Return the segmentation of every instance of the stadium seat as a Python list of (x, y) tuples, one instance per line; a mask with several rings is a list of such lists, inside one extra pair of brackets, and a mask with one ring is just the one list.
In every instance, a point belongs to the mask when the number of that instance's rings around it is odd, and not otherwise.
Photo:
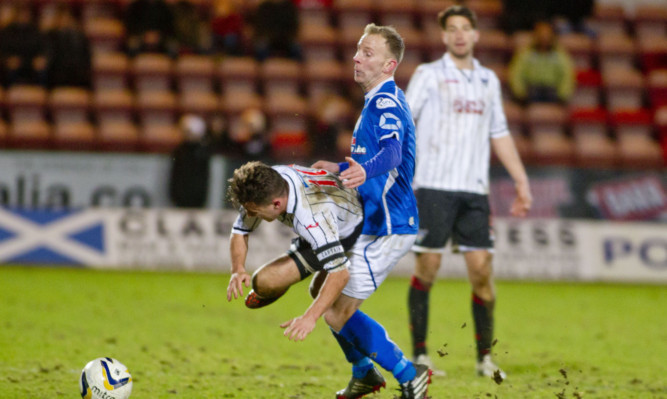
[(424, 44), (426, 41), (423, 33), (421, 30), (414, 28), (404, 28), (399, 31), (403, 38), (405, 46), (404, 56), (402, 62), (415, 63), (423, 63), (425, 51), (431, 48), (429, 46)]
[(514, 49), (512, 46), (511, 41), (507, 34), (500, 30), (488, 30), (480, 32), (480, 38), (475, 47), (475, 57), (478, 58), (483, 65), (497, 63), (507, 63), (510, 59)]
[(83, 20), (83, 28), (85, 33), (91, 44), (92, 53), (121, 51), (125, 40), (125, 29), (122, 22), (118, 18), (100, 17), (95, 17)]
[(273, 131), (270, 138), (272, 157), (278, 162), (291, 162), (308, 159), (310, 152), (307, 134), (302, 130), (295, 130), (293, 131), (287, 130), (281, 131)]
[(141, 150), (151, 152), (167, 153), (171, 152), (185, 139), (179, 127), (174, 124), (166, 123), (150, 123), (142, 125), (139, 140)]
[(134, 88), (137, 92), (150, 91), (166, 91), (171, 90), (172, 86), (173, 62), (167, 55), (154, 53), (142, 53), (134, 57), (130, 63), (130, 68), (134, 81)]
[(617, 158), (617, 151), (616, 144), (608, 134), (607, 123), (607, 114), (605, 110), (601, 108), (582, 108), (570, 110), (570, 128), (575, 146), (575, 161), (578, 166), (587, 167), (598, 167), (607, 168), (616, 166)]
[(232, 95), (235, 93), (240, 93), (253, 92), (257, 90), (257, 82), (259, 79), (259, 64), (253, 57), (224, 57), (218, 65), (217, 72), (221, 87), (224, 95)]
[(288, 92), (275, 92), (264, 97), (263, 111), (270, 120), (271, 131), (306, 131), (309, 120), (309, 109), (306, 101), (298, 95)]
[(610, 68), (602, 72), (602, 83), (607, 107), (610, 111), (614, 111), (622, 109), (638, 109), (642, 107), (645, 86), (643, 76), (640, 71), (632, 68), (619, 67), (617, 68)]
[(465, 4), (476, 13), (478, 21), (478, 28), (482, 30), (493, 30), (501, 28), (500, 24), (500, 20), (503, 5), (501, 0), (468, 0)]
[(605, 70), (612, 68), (634, 68), (636, 61), (637, 45), (631, 36), (624, 34), (607, 34), (598, 36), (595, 47), (597, 54), (599, 65), (599, 69), (604, 73)]
[(373, 0), (335, 0), (333, 4), (333, 8), (339, 28), (344, 29), (350, 27), (355, 27), (358, 29), (362, 30), (365, 25), (372, 22), (373, 10)]
[(129, 65), (129, 61), (127, 55), (121, 52), (101, 52), (93, 54), (92, 61), (93, 86), (96, 90), (107, 89), (119, 89), (128, 87)]
[(45, 120), (17, 120), (11, 122), (8, 134), (8, 142), (10, 147), (25, 149), (48, 149), (52, 146), (51, 131), (51, 127)]
[(373, 9), (379, 24), (386, 25), (390, 25), (396, 27), (401, 34), (406, 30), (414, 28), (415, 24), (415, 18), (417, 10), (415, 1), (395, 0), (384, 0), (374, 2)]
[(57, 125), (65, 123), (79, 123), (89, 121), (89, 108), (91, 100), (91, 95), (88, 90), (77, 87), (57, 87), (52, 89), (48, 96), (48, 107), (50, 111), (52, 122)]
[(648, 73), (653, 70), (658, 69), (667, 69), (667, 37), (663, 36), (647, 36), (639, 38), (638, 43), (638, 50), (641, 66), (644, 72)]
[(595, 108), (600, 106), (601, 104), (600, 98), (601, 92), (600, 88), (602, 83), (602, 78), (599, 72), (593, 69), (585, 69), (576, 71), (576, 85), (573, 94), (569, 101), (570, 106), (577, 108)]
[(45, 148), (51, 145), (50, 136), (50, 127), (46, 121), (47, 99), (47, 93), (44, 87), (31, 85), (14, 85), (7, 89), (5, 96), (5, 104), (8, 118), (10, 122), (9, 137), (10, 145), (25, 148), (36, 147), (41, 148)]
[(190, 113), (199, 115), (207, 120), (216, 113), (220, 111), (220, 98), (215, 94), (209, 91), (187, 91), (185, 92), (181, 92), (178, 98), (178, 107), (181, 113)]
[(178, 90), (182, 93), (193, 91), (200, 92), (214, 92), (214, 84), (215, 70), (216, 66), (213, 58), (209, 56), (201, 55), (186, 54), (179, 57), (176, 61), (174, 68)]
[(644, 109), (630, 111), (618, 111), (610, 113), (610, 122), (618, 142), (619, 154), (619, 160), (624, 167), (631, 167), (650, 168), (661, 167), (663, 163), (662, 151), (659, 142), (653, 138), (653, 128), (652, 124), (653, 120), (650, 113)]
[(96, 130), (90, 122), (86, 121), (67, 121), (53, 125), (53, 140), (54, 148), (62, 150), (75, 151), (91, 151), (97, 149), (97, 141)]
[[(503, 103), (503, 107), (509, 130), (512, 135), (516, 148), (524, 163), (531, 163), (532, 161), (531, 144), (529, 139), (524, 135), (524, 111), (522, 107), (516, 103), (511, 101), (505, 100)], [(493, 154), (494, 158), (495, 160), (495, 154)]]
[(278, 93), (289, 92), (293, 94), (299, 93), (300, 89), (302, 72), (300, 63), (294, 60), (285, 58), (269, 58), (260, 65), (260, 75), (265, 95), (270, 95), (274, 93)]
[(539, 164), (571, 164), (574, 159), (574, 147), (572, 141), (566, 134), (566, 126), (567, 114), (565, 108), (556, 104), (534, 103), (527, 107), (525, 113), (525, 119), (526, 128), (532, 144), (531, 151), (531, 155), (534, 161)]
[(9, 130), (6, 122), (2, 119), (0, 119), (0, 147), (4, 148), (9, 145), (8, 144), (8, 130)]
[(299, 32), (299, 43), (301, 44), (303, 57), (305, 61), (316, 60), (335, 60), (337, 57), (337, 30), (329, 25), (324, 25), (306, 24), (302, 23)]
[(351, 25), (349, 26), (344, 26), (339, 29), (339, 35), (338, 39), (339, 53), (342, 57), (342, 61), (345, 63), (352, 63), (353, 58), (357, 48), (357, 44), (363, 33), (363, 26)]
[(640, 4), (635, 5), (633, 24), (635, 34), (638, 38), (651, 37), (659, 38), (667, 36), (667, 9), (664, 4)]
[(588, 35), (581, 33), (568, 33), (559, 36), (559, 42), (563, 47), (571, 56), (576, 69), (590, 69), (594, 67), (595, 57), (593, 49), (593, 41)]
[(348, 75), (352, 76), (351, 68), (345, 69), (341, 63), (336, 60), (322, 59), (318, 60), (305, 60), (303, 68), (303, 72), (306, 84), (306, 91), (308, 96), (311, 101), (315, 101), (324, 95), (332, 93), (341, 93), (340, 89), (342, 81)]
[(104, 151), (125, 152), (132, 152), (137, 151), (139, 140), (139, 132), (137, 126), (131, 121), (116, 121), (111, 120), (98, 123), (97, 132), (99, 148)]
[(667, 165), (667, 105), (664, 105), (654, 110), (654, 123), (658, 130), (658, 138), (660, 141), (662, 147), (664, 164)]
[(622, 5), (609, 2), (596, 1), (595, 4), (593, 14), (589, 22), (592, 29), (600, 35), (602, 36), (610, 34), (622, 34), (627, 31), (625, 10)]
[(412, 76), (417, 68), (420, 64), (420, 61), (404, 60), (399, 66), (394, 75), (397, 85), (404, 90), (406, 89)]
[(667, 69), (658, 69), (650, 72), (646, 78), (646, 85), (649, 99), (652, 107), (654, 108), (658, 108), (667, 104)]

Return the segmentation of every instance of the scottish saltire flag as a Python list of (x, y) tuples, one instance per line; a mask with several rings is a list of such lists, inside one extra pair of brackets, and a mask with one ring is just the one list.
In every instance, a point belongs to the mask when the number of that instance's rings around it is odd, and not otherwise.
[(69, 210), (63, 211), (14, 209), (0, 208), (0, 263), (32, 263), (74, 265), (99, 265), (105, 263), (105, 235), (104, 220), (100, 212), (81, 210)]

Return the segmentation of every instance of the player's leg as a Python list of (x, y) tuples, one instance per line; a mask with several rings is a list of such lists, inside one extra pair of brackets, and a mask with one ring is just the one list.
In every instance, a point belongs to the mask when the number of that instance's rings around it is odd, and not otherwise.
[[(477, 352), (477, 371), (479, 375), (493, 376), (494, 371), (499, 370), (491, 361), (491, 351), (494, 327), (495, 290), (493, 281), (492, 250), (493, 246), (490, 223), (490, 213), (487, 196), (471, 194), (466, 197), (465, 204), (455, 227), (455, 236), (461, 250), (464, 254), (470, 283), (472, 290), (471, 302)], [(500, 371), (503, 378), (505, 373)]]
[(252, 278), (252, 290), (246, 298), (245, 303), (248, 308), (259, 308), (270, 304), (274, 302), (286, 292), (290, 286), (302, 280), (302, 276), (296, 263), (287, 253), (264, 265), (254, 272)]
[(340, 296), (325, 315), (325, 320), (331, 327), (348, 360), (353, 364), (353, 377), (347, 388), (339, 393), (339, 397), (362, 397), (344, 394), (353, 389), (360, 376), (376, 375), (371, 360), (392, 373), (400, 384), (409, 384), (411, 392), (419, 392), (423, 398), (430, 380), (430, 371), (426, 368), (417, 369), (403, 354), (401, 350), (389, 337), (383, 326), (358, 309), (361, 304), (367, 298), (378, 288), (401, 257), (409, 250), (415, 239), (413, 235), (395, 235), (383, 237), (367, 236), (362, 235), (355, 246), (350, 252), (350, 279)]
[(409, 318), (413, 352), (413, 360), (419, 363), (428, 364), (434, 371), (435, 375), (445, 375), (444, 371), (435, 369), (427, 353), (427, 338), (430, 298), (430, 290), (434, 283), (441, 264), (442, 252), (451, 233), (458, 204), (457, 197), (451, 193), (439, 190), (419, 189), (416, 194), (420, 215), (420, 234), (415, 244), (412, 248), (416, 255), (415, 269), (410, 284), (408, 295)]

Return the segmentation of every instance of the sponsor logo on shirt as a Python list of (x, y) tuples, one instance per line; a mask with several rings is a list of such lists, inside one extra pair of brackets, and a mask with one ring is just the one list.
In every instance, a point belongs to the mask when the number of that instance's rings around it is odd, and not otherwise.
[(379, 109), (384, 109), (392, 107), (396, 107), (397, 105), (392, 99), (388, 98), (378, 98), (376, 102), (376, 107)]
[(464, 98), (459, 97), (454, 100), (453, 104), (454, 112), (458, 113), (483, 114), (485, 107), (485, 103), (482, 99), (476, 100), (468, 100)]

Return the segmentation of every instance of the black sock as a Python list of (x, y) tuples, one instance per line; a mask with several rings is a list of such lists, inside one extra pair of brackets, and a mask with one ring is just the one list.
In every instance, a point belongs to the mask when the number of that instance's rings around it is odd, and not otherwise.
[(477, 353), (478, 361), (482, 361), (483, 356), (490, 353), (493, 339), (494, 310), (495, 300), (491, 301), (484, 301), (473, 293), (472, 296), (472, 310), (475, 327), (475, 337), (477, 348)]
[(420, 355), (426, 354), (426, 341), (429, 310), (429, 294), (431, 285), (425, 283), (413, 276), (410, 284), (408, 301), (409, 309), (410, 325), (413, 347), (413, 355), (415, 358)]

